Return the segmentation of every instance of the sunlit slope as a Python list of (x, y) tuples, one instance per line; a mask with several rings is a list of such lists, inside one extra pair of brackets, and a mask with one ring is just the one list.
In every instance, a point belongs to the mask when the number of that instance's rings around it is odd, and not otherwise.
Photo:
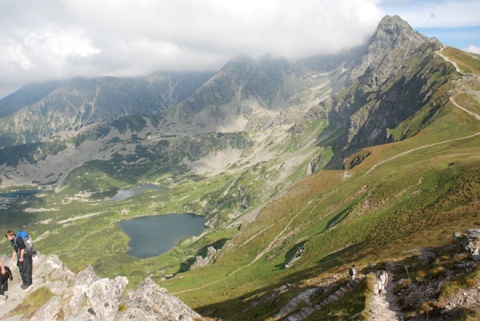
[[(213, 265), (184, 274), (182, 278), (175, 278), (161, 283), (170, 291), (204, 313), (231, 319), (241, 319), (242, 309), (248, 307), (246, 300), (254, 294), (270, 290), (288, 282), (296, 282), (323, 274), (344, 273), (350, 264), (367, 265), (378, 261), (393, 260), (406, 255), (406, 251), (427, 246), (433, 246), (449, 242), (453, 231), (460, 231), (480, 225), (480, 119), (478, 115), (478, 83), (474, 78), (442, 90), (451, 92), (452, 100), (436, 115), (433, 123), (417, 135), (405, 141), (369, 148), (370, 155), (357, 166), (347, 171), (322, 171), (294, 185), (287, 194), (265, 207), (256, 221), (245, 227), (225, 246), (223, 256)], [(287, 270), (284, 266), (292, 257), (298, 246), (303, 246), (306, 253)], [(231, 312), (234, 306), (236, 313)]]
[(441, 53), (446, 56), (452, 62), (456, 63), (461, 72), (466, 74), (471, 73), (480, 76), (480, 55), (467, 52), (451, 47), (446, 47)]

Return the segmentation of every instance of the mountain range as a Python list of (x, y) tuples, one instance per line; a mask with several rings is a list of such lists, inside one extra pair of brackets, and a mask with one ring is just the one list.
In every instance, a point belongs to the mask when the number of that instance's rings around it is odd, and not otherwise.
[[(401, 295), (448, 270), (442, 264), (452, 262), (446, 249), (452, 233), (480, 227), (480, 153), (479, 56), (445, 46), (436, 39), (420, 35), (398, 16), (384, 17), (367, 44), (335, 54), (310, 56), (296, 61), (270, 55), (255, 58), (237, 56), (217, 72), (156, 72), (142, 78), (82, 78), (29, 85), (0, 100), (0, 187), (1, 191), (35, 190), (39, 193), (17, 202), (7, 202), (8, 210), (0, 212), (1, 221), (17, 229), (28, 227), (43, 251), (58, 255), (75, 272), (92, 265), (99, 276), (127, 275), (135, 285), (147, 276), (179, 297), (202, 315), (229, 320), (368, 320), (370, 273), (381, 267), (402, 275), (401, 266), (391, 262), (409, 262), (412, 253), (419, 255), (425, 247), (438, 247), (434, 258), (422, 270), (416, 262), (408, 285), (396, 278), (395, 304), (402, 307), (403, 316), (415, 320), (445, 313), (445, 297), (431, 296), (414, 304)], [(178, 246), (162, 256), (138, 261), (126, 254), (128, 238), (115, 223), (138, 216), (164, 213), (195, 213), (206, 217), (207, 230), (199, 237), (183, 240)], [(344, 286), (342, 273), (353, 263), (366, 276), (331, 302), (319, 303)], [(108, 201), (118, 190), (153, 183), (167, 190), (152, 190), (121, 202)], [(292, 309), (284, 308), (298, 295), (309, 293), (309, 299)], [(478, 266), (464, 272), (471, 280), (470, 288), (479, 283)], [(458, 313), (472, 314), (473, 304)]]

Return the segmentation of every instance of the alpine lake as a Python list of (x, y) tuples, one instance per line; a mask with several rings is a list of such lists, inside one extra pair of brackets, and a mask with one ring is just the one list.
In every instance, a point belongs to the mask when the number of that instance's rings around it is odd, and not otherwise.
[[(174, 214), (154, 215), (138, 217), (127, 221), (121, 221), (116, 224), (130, 237), (128, 254), (134, 257), (141, 258), (146, 258), (158, 256), (173, 248), (183, 239), (188, 237), (200, 235), (205, 230), (205, 217), (189, 213), (183, 214)], [(110, 199), (114, 201), (120, 201), (136, 195), (147, 189), (164, 190), (164, 188), (151, 184), (147, 184), (135, 189), (121, 189)]]
[(128, 245), (130, 248), (126, 253), (130, 255), (139, 258), (145, 258), (158, 256), (173, 248), (183, 239), (188, 237), (200, 235), (205, 230), (205, 217), (193, 214), (166, 214), (164, 215), (156, 215), (139, 217), (126, 221), (117, 222), (119, 226), (130, 238)]

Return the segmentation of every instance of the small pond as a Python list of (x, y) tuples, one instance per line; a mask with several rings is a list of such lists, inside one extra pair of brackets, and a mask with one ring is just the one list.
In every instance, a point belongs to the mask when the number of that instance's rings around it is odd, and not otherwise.
[(21, 190), (19, 191), (15, 191), (0, 193), (0, 209), (8, 209), (10, 204), (14, 203), (19, 200), (26, 198), (32, 195), (38, 194), (38, 190)]
[(166, 188), (164, 188), (157, 186), (153, 184), (146, 184), (141, 186), (137, 188), (122, 189), (118, 191), (117, 192), (112, 198), (111, 196), (111, 200), (115, 201), (119, 201), (124, 200), (133, 196), (137, 195), (141, 193), (145, 190), (151, 189), (156, 190), (166, 190)]
[(10, 192), (0, 193), (0, 198), (13, 198), (17, 199), (20, 198), (24, 198), (38, 193), (38, 190), (20, 190), (18, 191), (14, 191)]
[(128, 254), (138, 258), (145, 258), (158, 256), (173, 248), (183, 239), (188, 237), (200, 235), (205, 230), (205, 217), (192, 214), (167, 214), (165, 215), (159, 215), (138, 217), (131, 220), (118, 222), (119, 227), (130, 237)]

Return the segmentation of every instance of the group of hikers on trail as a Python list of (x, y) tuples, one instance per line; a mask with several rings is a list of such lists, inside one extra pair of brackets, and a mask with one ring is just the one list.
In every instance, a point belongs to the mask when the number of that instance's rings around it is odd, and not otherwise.
[[(388, 283), (388, 275), (386, 271), (385, 270), (382, 270), (378, 271), (375, 278), (375, 282), (377, 286), (379, 296), (380, 295), (381, 295)], [(349, 270), (350, 280), (351, 285), (355, 279), (357, 273), (355, 264)]]
[[(8, 230), (4, 235), (11, 244), (13, 249), (12, 254), (12, 262), (16, 262), (17, 267), (18, 267), (22, 282), (21, 289), (25, 290), (32, 285), (33, 257), (36, 253), (31, 239), (27, 233), (23, 231), (18, 231), (18, 235), (12, 230)], [(6, 300), (8, 297), (5, 292), (8, 291), (8, 281), (13, 279), (13, 274), (9, 267), (3, 264), (3, 263), (0, 259), (0, 295), (3, 295)]]

